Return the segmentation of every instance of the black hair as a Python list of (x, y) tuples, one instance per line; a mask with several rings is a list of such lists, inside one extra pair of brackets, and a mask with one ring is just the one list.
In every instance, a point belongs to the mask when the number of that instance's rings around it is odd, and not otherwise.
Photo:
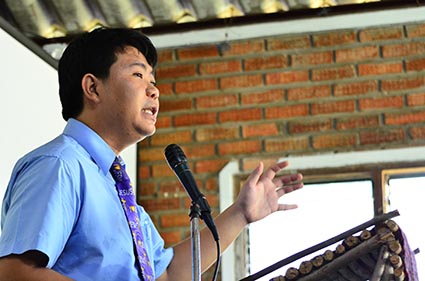
[(98, 28), (91, 32), (83, 34), (72, 40), (65, 50), (59, 62), (58, 71), (60, 100), (62, 105), (62, 117), (66, 120), (77, 117), (83, 111), (83, 92), (81, 84), (82, 79), (85, 74), (90, 73), (101, 79), (108, 78), (111, 65), (117, 60), (117, 53), (123, 52), (126, 47), (130, 46), (139, 50), (145, 57), (150, 66), (154, 69), (157, 63), (157, 53), (155, 48), (149, 38), (138, 31), (133, 29), (119, 28)]

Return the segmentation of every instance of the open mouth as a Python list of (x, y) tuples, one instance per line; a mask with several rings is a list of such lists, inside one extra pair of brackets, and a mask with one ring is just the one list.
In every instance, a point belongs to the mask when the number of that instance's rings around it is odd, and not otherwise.
[(154, 116), (155, 116), (157, 112), (157, 108), (153, 107), (148, 107), (150, 108), (143, 108), (142, 111), (144, 113), (150, 114)]

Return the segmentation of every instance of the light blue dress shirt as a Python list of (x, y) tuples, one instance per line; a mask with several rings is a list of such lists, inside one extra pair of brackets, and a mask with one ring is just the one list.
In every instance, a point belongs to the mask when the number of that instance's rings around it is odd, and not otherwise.
[[(1, 216), (0, 257), (12, 254), (18, 254), (31, 250), (37, 250), (46, 254), (49, 259), (47, 267), (79, 281), (88, 280), (103, 280), (124, 281), (139, 280), (133, 248), (133, 243), (128, 224), (117, 194), (115, 183), (109, 171), (115, 157), (114, 152), (97, 134), (84, 124), (74, 119), (69, 119), (62, 135), (31, 152), (18, 161), (14, 169), (4, 198)], [(163, 273), (173, 257), (173, 249), (164, 249), (164, 242), (144, 209), (138, 205), (138, 212), (149, 258), (154, 265), (153, 271), (157, 278)]]

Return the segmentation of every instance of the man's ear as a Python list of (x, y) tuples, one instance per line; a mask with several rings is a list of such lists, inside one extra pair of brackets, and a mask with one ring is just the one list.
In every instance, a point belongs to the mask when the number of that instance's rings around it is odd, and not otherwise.
[(86, 98), (91, 101), (96, 103), (100, 101), (99, 92), (98, 94), (97, 88), (99, 83), (99, 79), (95, 76), (92, 74), (88, 73), (83, 76), (82, 81), (82, 88), (85, 98)]

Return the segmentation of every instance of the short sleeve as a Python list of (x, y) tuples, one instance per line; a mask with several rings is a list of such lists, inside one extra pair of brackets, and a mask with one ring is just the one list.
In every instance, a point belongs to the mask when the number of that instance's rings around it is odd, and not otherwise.
[(77, 217), (78, 209), (78, 195), (73, 184), (75, 177), (61, 160), (56, 157), (41, 156), (30, 161), (18, 162), (5, 195), (2, 213), (2, 232), (0, 238), (0, 256), (23, 253), (29, 250), (39, 250), (49, 257), (48, 268), (53, 265), (62, 251), (71, 232)]

